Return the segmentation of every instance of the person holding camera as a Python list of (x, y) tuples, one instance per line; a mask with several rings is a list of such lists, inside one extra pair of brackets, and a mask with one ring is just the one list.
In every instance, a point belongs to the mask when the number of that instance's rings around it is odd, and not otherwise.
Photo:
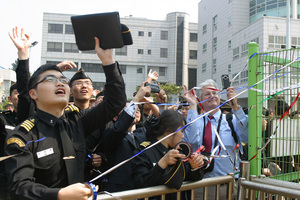
[[(185, 125), (185, 121), (183, 117), (179, 112), (171, 110), (165, 110), (158, 118), (153, 116), (152, 116), (146, 120), (145, 124), (147, 140), (140, 144), (137, 152), (139, 152), (165, 137), (171, 134), (173, 134), (159, 143), (141, 154), (134, 159), (133, 172), (132, 176), (135, 184), (135, 188), (149, 187), (164, 184), (172, 188), (179, 189), (184, 181), (194, 181), (201, 180), (203, 176), (203, 171), (199, 168), (204, 164), (203, 160), (203, 156), (199, 154), (189, 154), (187, 155), (179, 150), (178, 143), (182, 142), (184, 135), (182, 127)], [(166, 199), (176, 199), (176, 193), (166, 195)], [(159, 197), (155, 197), (155, 199), (159, 199)], [(187, 199), (182, 196), (182, 199)]]
[[(238, 168), (240, 159), (240, 155), (233, 151), (237, 145), (233, 136), (232, 131), (235, 131), (240, 149), (242, 154), (242, 146), (241, 142), (247, 143), (248, 139), (248, 117), (244, 112), (241, 106), (238, 105), (237, 98), (233, 98), (229, 103), (232, 108), (233, 117), (232, 120), (233, 128), (232, 130), (225, 116), (218, 107), (220, 104), (220, 97), (218, 93), (218, 87), (215, 81), (208, 79), (199, 85), (199, 89), (195, 91), (198, 98), (202, 101), (202, 105), (204, 113), (211, 112), (207, 115), (192, 123), (185, 130), (185, 141), (189, 142), (192, 146), (194, 151), (204, 144), (205, 148), (205, 152), (209, 154), (219, 144), (221, 149), (219, 156), (226, 156), (226, 158), (214, 158), (214, 166), (211, 172), (206, 172), (204, 178), (226, 175), (231, 172), (234, 172), (234, 168)], [(186, 86), (184, 86), (184, 92), (183, 97), (190, 103), (189, 111), (186, 120), (188, 124), (204, 114), (198, 115), (197, 112), (197, 100), (190, 90), (189, 92)], [(237, 95), (233, 87), (227, 87), (227, 100)], [(225, 149), (220, 144), (220, 142), (224, 144), (232, 159), (235, 160), (236, 154), (238, 157), (234, 167), (233, 164), (227, 156)], [(216, 135), (218, 132), (221, 141), (218, 140)], [(215, 194), (214, 192), (209, 194)]]

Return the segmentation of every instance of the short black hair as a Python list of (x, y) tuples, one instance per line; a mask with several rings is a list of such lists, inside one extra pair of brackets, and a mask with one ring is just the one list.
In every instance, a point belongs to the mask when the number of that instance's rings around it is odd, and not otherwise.
[(182, 114), (181, 115), (178, 111), (170, 110), (164, 110), (161, 115), (157, 118), (153, 116), (153, 115), (148, 118), (144, 124), (146, 129), (146, 135), (149, 140), (151, 140), (155, 139), (164, 134), (165, 131), (175, 132), (180, 126), (184, 126), (186, 123), (184, 118)]
[(16, 89), (17, 91), (17, 83), (15, 83), (11, 85), (10, 88), (10, 97), (12, 94), (13, 90), (15, 90)]
[(52, 63), (47, 63), (49, 64), (45, 64), (39, 67), (33, 74), (30, 78), (28, 84), (28, 90), (34, 89), (32, 88), (34, 87), (36, 83), (38, 83), (41, 74), (46, 71), (53, 70), (59, 71), (61, 74), (62, 72), (56, 65)]

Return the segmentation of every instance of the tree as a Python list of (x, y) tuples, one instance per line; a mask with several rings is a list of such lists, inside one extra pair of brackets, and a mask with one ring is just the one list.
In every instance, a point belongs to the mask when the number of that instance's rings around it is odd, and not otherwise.
[(11, 67), (12, 70), (16, 71), (16, 69), (18, 65), (18, 60), (14, 60), (16, 61), (10, 65), (12, 65), (12, 69)]
[(168, 96), (168, 102), (172, 101), (171, 100), (171, 98), (169, 98), (169, 95), (178, 95), (179, 99), (181, 97), (181, 93), (183, 88), (181, 87), (183, 86), (177, 86), (176, 84), (172, 84), (166, 83), (167, 84), (162, 84), (160, 85), (161, 89), (163, 89), (166, 93)]

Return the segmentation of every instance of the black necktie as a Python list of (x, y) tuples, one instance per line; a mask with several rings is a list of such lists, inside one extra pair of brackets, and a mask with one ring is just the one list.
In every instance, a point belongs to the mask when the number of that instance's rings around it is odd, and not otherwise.
[(63, 150), (63, 159), (65, 162), (68, 177), (68, 181), (70, 185), (71, 184), (79, 182), (78, 177), (78, 162), (76, 157), (76, 153), (74, 149), (73, 144), (65, 128), (64, 122), (60, 119), (58, 120), (59, 132), (61, 139)]

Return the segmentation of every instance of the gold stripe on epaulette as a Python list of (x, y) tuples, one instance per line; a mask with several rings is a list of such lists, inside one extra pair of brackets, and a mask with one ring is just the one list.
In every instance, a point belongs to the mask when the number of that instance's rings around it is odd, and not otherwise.
[(23, 141), (22, 141), (18, 138), (10, 138), (6, 140), (6, 143), (7, 145), (15, 143), (16, 144), (20, 147), (24, 147), (25, 145)]
[(29, 119), (31, 120), (26, 120), (19, 126), (22, 127), (28, 132), (34, 127), (34, 119)]
[(74, 112), (72, 111), (78, 112), (79, 112), (79, 111), (78, 107), (73, 105), (70, 105), (66, 107), (65, 110), (65, 111), (70, 112)]
[(150, 142), (146, 141), (143, 142), (139, 145), (142, 146), (146, 148), (146, 147), (150, 145)]
[(72, 104), (73, 111), (79, 112), (79, 110), (77, 106), (73, 105)]

